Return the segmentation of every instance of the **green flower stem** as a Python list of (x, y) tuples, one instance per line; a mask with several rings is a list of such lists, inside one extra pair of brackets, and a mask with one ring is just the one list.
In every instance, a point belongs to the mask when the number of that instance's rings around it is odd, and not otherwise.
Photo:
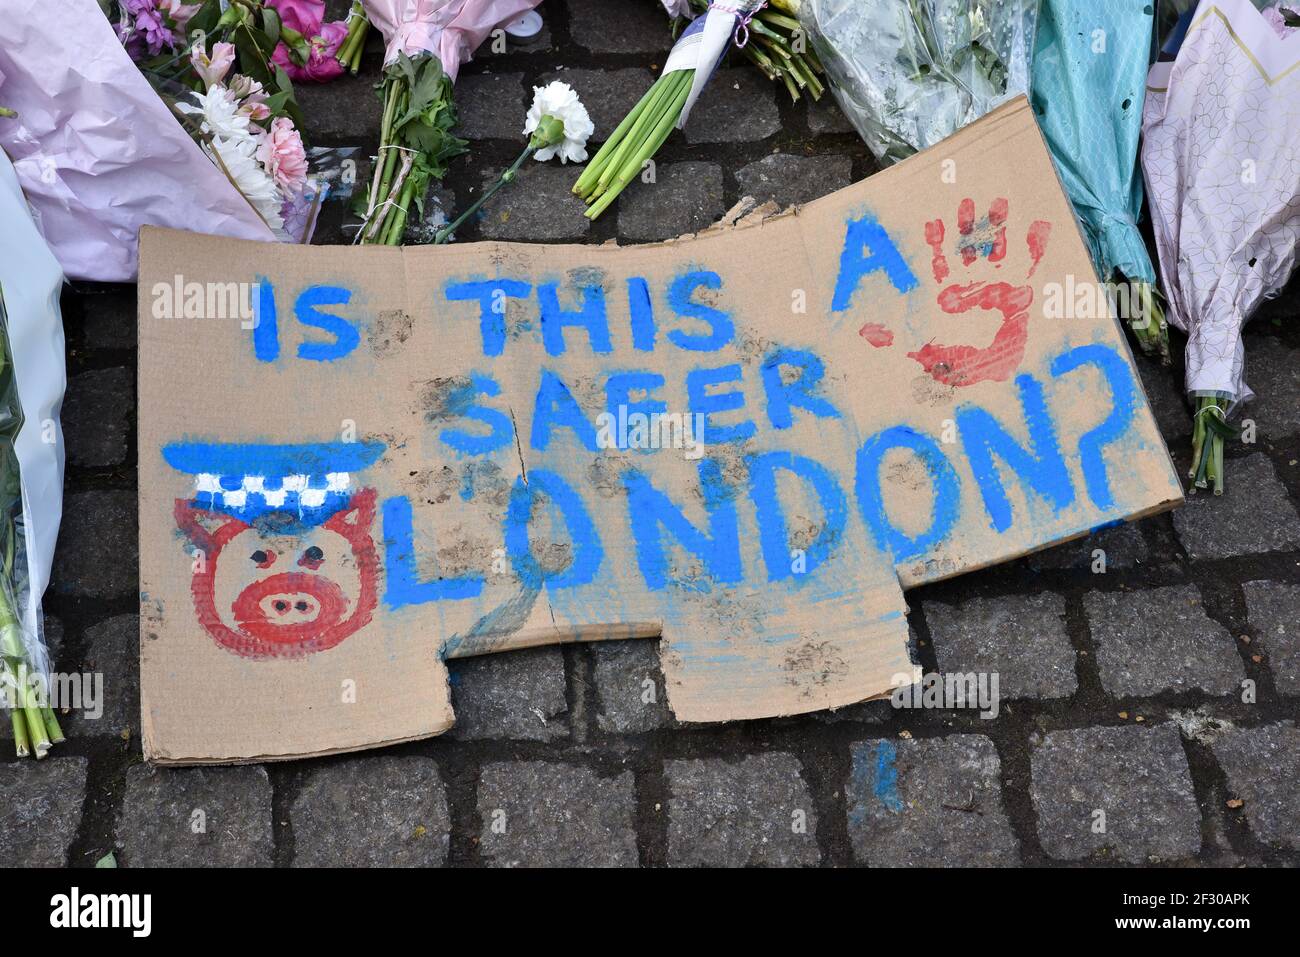
[(1129, 325), (1140, 347), (1145, 354), (1157, 358), (1164, 364), (1168, 365), (1171, 361), (1167, 319), (1161, 306), (1153, 285), (1147, 282), (1136, 283), (1139, 306), (1138, 314), (1128, 316)]
[(16, 755), (20, 757), (27, 757), (30, 753), (29, 744), (26, 731), (26, 724), (23, 714), (15, 708), (10, 713), (11, 722), (15, 745)]
[(609, 163), (601, 173), (597, 183), (596, 195), (602, 194), (622, 171), (628, 158), (642, 145), (648, 131), (654, 129), (662, 118), (664, 111), (672, 101), (679, 87), (688, 76), (693, 76), (694, 71), (676, 71), (654, 83), (648, 95), (649, 101), (630, 131), (619, 145)]
[(399, 196), (397, 205), (391, 209), (392, 219), (385, 236), (384, 243), (391, 246), (401, 246), (410, 205), (414, 198), (417, 177), (408, 175), (403, 184)]
[(590, 219), (596, 219), (639, 173), (645, 163), (662, 145), (673, 129), (689, 94), (690, 88), (689, 75), (694, 71), (681, 71), (687, 82), (677, 84), (677, 90), (667, 110), (663, 112), (658, 124), (636, 154), (626, 164), (612, 185), (584, 214)]
[(1215, 495), (1223, 494), (1224, 485), (1223, 458), (1225, 437), (1234, 434), (1235, 430), (1226, 424), (1227, 400), (1215, 396), (1200, 396), (1197, 400), (1193, 435), (1192, 466), (1189, 475), (1196, 488), (1212, 487)]
[(353, 75), (358, 73), (361, 55), (370, 25), (364, 13), (364, 9), (358, 0), (354, 0), (350, 13), (348, 32), (335, 57)]
[(391, 79), (387, 81), (385, 115), (390, 117), (388, 135), (381, 139), (381, 155), (379, 165), (382, 171), (377, 191), (372, 191), (371, 219), (366, 226), (364, 239), (373, 241), (386, 235), (386, 225), (393, 210), (392, 206), (387, 204), (391, 192), (393, 180), (401, 151), (397, 146), (392, 130), (397, 118), (404, 112), (407, 93), (400, 80)]
[(0, 117), (7, 118), (16, 118), (18, 114), (14, 110), (0, 106)]
[(574, 193), (585, 197), (599, 180), (600, 175), (613, 158), (615, 153), (629, 132), (653, 101), (656, 90), (663, 78), (661, 77), (639, 101), (616, 128), (593, 159), (588, 164), (573, 187)]
[(62, 743), (66, 740), (56, 715), (52, 708), (44, 705), (41, 709), (42, 716), (46, 731), (52, 743), (56, 744)]
[(514, 180), (524, 164), (540, 147), (530, 141), (518, 158), (479, 198), (453, 222), (439, 230), (434, 239), (434, 244), (445, 244), (458, 228), (480, 209), (503, 187)]

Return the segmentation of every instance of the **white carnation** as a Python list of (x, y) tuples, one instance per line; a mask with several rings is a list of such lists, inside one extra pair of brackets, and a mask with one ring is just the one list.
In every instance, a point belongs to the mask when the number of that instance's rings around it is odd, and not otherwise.
[(562, 121), (564, 128), (564, 137), (561, 142), (538, 149), (534, 155), (536, 160), (545, 161), (559, 155), (562, 163), (586, 161), (588, 155), (584, 145), (594, 131), (594, 125), (575, 91), (568, 84), (555, 80), (544, 87), (534, 87), (534, 99), (527, 113), (524, 133), (530, 135), (536, 130), (543, 117), (549, 115)]

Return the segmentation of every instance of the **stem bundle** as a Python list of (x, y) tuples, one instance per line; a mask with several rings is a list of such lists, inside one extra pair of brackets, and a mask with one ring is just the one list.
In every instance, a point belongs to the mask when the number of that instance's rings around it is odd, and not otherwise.
[(466, 142), (450, 134), (456, 121), (451, 82), (435, 56), (423, 55), (414, 61), (403, 54), (387, 70), (379, 87), (383, 104), (379, 149), (363, 213), (363, 221), (356, 241), (365, 244), (401, 245), (412, 203), (421, 209), (430, 180), (444, 177), (449, 159), (466, 151)]
[[(769, 1), (769, 5), (758, 11), (748, 24), (748, 42), (736, 49), (773, 82), (781, 82), (793, 101), (798, 101), (805, 90), (814, 100), (819, 100), (826, 89), (821, 77), (825, 72), (823, 66), (807, 41), (807, 35), (789, 4)], [(707, 11), (708, 0), (691, 0), (692, 9), (700, 15)]]
[(695, 70), (680, 70), (661, 75), (604, 144), (576, 182), (572, 190), (590, 206), (585, 214), (590, 219), (596, 219), (641, 171), (645, 164), (657, 151), (676, 125), (689, 94)]
[(348, 34), (336, 53), (336, 59), (351, 75), (356, 75), (359, 70), (361, 55), (370, 25), (360, 0), (354, 0), (348, 18)]
[(1196, 488), (1213, 487), (1214, 495), (1222, 494), (1224, 475), (1224, 439), (1238, 438), (1239, 431), (1226, 422), (1228, 400), (1215, 395), (1202, 395), (1197, 398), (1193, 435), (1192, 469), (1188, 473)]

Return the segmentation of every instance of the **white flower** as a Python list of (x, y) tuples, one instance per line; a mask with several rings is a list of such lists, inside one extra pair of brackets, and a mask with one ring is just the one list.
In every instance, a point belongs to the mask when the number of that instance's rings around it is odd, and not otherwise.
[(693, 18), (694, 14), (690, 6), (689, 0), (662, 0), (662, 4), (670, 17), (684, 17)]
[(205, 93), (193, 93), (198, 105), (178, 103), (177, 110), (200, 118), (200, 130), (209, 137), (202, 145), (204, 150), (254, 208), (270, 229), (277, 230), (284, 226), (281, 211), (284, 199), (273, 178), (256, 158), (261, 136), (266, 135), (257, 128), (250, 126), (250, 120), (233, 93), (223, 86), (215, 84)]
[(535, 152), (535, 160), (546, 161), (558, 155), (563, 163), (570, 161), (581, 162), (587, 160), (586, 142), (594, 130), (594, 125), (575, 91), (568, 85), (558, 80), (543, 87), (534, 87), (534, 100), (527, 113), (524, 134), (535, 134), (545, 117), (552, 117), (562, 125), (562, 135), (548, 136), (547, 125), (542, 127), (544, 145)]
[(206, 152), (220, 160), (220, 165), (238, 190), (251, 204), (270, 229), (277, 230), (283, 226), (281, 210), (285, 200), (274, 180), (257, 159), (256, 154), (259, 139), (250, 136), (242, 138), (236, 137), (229, 138), (215, 137), (205, 147)]
[(196, 92), (192, 94), (198, 105), (177, 102), (176, 108), (182, 112), (195, 117), (201, 117), (200, 126), (202, 132), (214, 136), (228, 138), (252, 135), (249, 129), (250, 117), (241, 110), (239, 100), (226, 86), (215, 84), (204, 93)]

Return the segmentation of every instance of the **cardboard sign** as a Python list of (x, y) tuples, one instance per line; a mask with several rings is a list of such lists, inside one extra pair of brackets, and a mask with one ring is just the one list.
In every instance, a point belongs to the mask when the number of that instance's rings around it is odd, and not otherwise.
[(630, 247), (485, 243), (409, 249), (271, 246), (161, 230), (142, 232), (140, 287), (140, 511), (144, 749), (150, 760), (180, 763), (258, 760), (348, 750), (439, 734), (454, 722), (445, 659), (565, 641), (660, 635), (669, 704), (679, 720), (712, 721), (790, 714), (857, 703), (911, 680), (903, 588), (994, 563), (1180, 502), (1181, 491), (1108, 303), (1075, 309), (1096, 277), (1027, 105), (1018, 100), (925, 154), (794, 212), (665, 244)]

